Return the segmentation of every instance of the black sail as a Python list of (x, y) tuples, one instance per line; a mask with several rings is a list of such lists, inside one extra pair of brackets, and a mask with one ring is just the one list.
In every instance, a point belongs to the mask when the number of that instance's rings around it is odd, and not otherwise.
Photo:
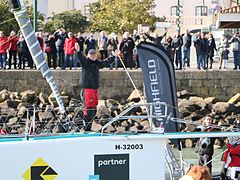
[[(173, 66), (169, 58), (167, 51), (162, 47), (155, 46), (154, 44), (146, 42), (141, 42), (137, 48), (137, 52), (138, 54), (144, 82), (146, 98), (148, 103), (155, 103), (164, 102), (168, 104), (169, 108), (167, 114), (173, 117), (178, 118), (177, 102), (176, 87), (175, 75), (174, 71)], [(162, 122), (165, 128), (165, 132), (177, 132), (179, 129), (178, 123), (168, 120), (168, 118), (154, 118), (153, 123), (157, 128)], [(165, 107), (157, 105), (153, 109), (154, 115), (163, 115), (165, 112)]]

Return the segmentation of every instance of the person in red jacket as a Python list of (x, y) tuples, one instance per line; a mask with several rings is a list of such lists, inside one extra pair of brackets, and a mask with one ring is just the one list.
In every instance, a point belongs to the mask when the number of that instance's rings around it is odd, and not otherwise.
[(3, 31), (0, 31), (0, 69), (6, 69), (6, 60), (8, 45), (8, 41), (7, 36), (6, 38)]
[(9, 48), (8, 46), (9, 53), (9, 57), (8, 61), (9, 65), (8, 69), (11, 69), (12, 61), (12, 57), (14, 61), (14, 69), (17, 69), (17, 48), (18, 36), (17, 38), (16, 33), (15, 31), (11, 31), (10, 36), (8, 38), (9, 43), (8, 41)]
[(64, 61), (64, 68), (63, 66), (62, 70), (63, 68), (64, 70), (69, 63), (70, 69), (72, 69), (73, 63), (74, 58), (75, 46), (77, 42), (76, 38), (73, 36), (72, 32), (69, 32), (68, 34), (68, 38), (65, 40), (64, 47), (65, 60)]
[(37, 39), (39, 42), (41, 48), (44, 53), (44, 41), (42, 37), (42, 33), (40, 32), (36, 32), (35, 34), (37, 38)]
[(227, 151), (224, 154), (222, 160), (223, 160), (225, 164), (224, 165), (225, 170), (226, 168), (226, 172), (225, 176), (231, 179), (236, 180), (240, 178), (240, 143), (238, 138), (233, 137), (229, 139), (231, 140), (230, 141), (226, 146)]

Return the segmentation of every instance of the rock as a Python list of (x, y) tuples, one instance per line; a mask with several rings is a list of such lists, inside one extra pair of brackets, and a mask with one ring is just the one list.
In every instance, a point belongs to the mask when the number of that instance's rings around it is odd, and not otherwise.
[(204, 99), (204, 102), (207, 104), (214, 104), (218, 102), (218, 100), (214, 97), (208, 97)]
[(50, 112), (39, 112), (38, 115), (40, 122), (51, 120), (53, 118), (53, 114)]
[(184, 117), (182, 118), (187, 117), (190, 115), (192, 114), (190, 113), (196, 111), (196, 108), (195, 107), (189, 100), (185, 99), (180, 99), (178, 104), (179, 110), (179, 111), (182, 115)]
[(99, 124), (94, 121), (92, 123), (91, 131), (98, 132), (101, 130), (103, 126)]
[(216, 113), (226, 113), (226, 111), (229, 105), (229, 103), (225, 102), (220, 102), (216, 103), (213, 107), (213, 111)]
[(203, 116), (205, 116), (211, 113), (211, 111), (209, 109), (203, 108), (200, 110), (196, 110), (196, 114)]
[(52, 92), (50, 96), (49, 95), (48, 100), (52, 107), (53, 105), (54, 107), (58, 105), (57, 104), (55, 97), (55, 94)]
[(239, 118), (235, 115), (233, 115), (231, 116), (226, 117), (224, 121), (229, 125), (233, 125), (236, 119), (237, 120)]
[(71, 98), (69, 102), (69, 106), (71, 106), (78, 107), (82, 105), (82, 104), (81, 100), (76, 99), (72, 98)]
[(116, 129), (117, 133), (121, 133), (126, 131), (126, 128), (121, 126), (118, 126)]
[(25, 103), (20, 103), (17, 108), (18, 111), (21, 107), (26, 107), (27, 104)]
[(195, 113), (192, 113), (190, 116), (192, 121), (197, 121), (201, 119), (202, 117), (203, 119), (203, 116)]
[(142, 96), (143, 96), (143, 92), (139, 90), (134, 90), (131, 94), (127, 99), (128, 102), (136, 102), (136, 103), (140, 101)]
[(134, 126), (130, 127), (129, 131), (134, 132), (138, 132), (138, 130), (139, 130), (137, 126)]
[(6, 102), (8, 106), (8, 107), (12, 108), (17, 109), (18, 105), (22, 102), (19, 100), (13, 100), (9, 99), (7, 100), (6, 101)]
[(190, 110), (190, 113), (196, 111), (196, 109), (194, 105), (189, 100), (185, 99), (180, 99), (178, 102), (179, 111), (182, 112), (189, 112)]
[(142, 127), (143, 125), (143, 130), (146, 130), (150, 128), (150, 124), (149, 121), (145, 120), (146, 121), (142, 121), (140, 124)]
[(195, 96), (193, 96), (189, 98), (189, 100), (192, 104), (202, 107), (203, 109), (206, 105), (205, 100), (204, 102), (203, 98)]
[(0, 109), (7, 108), (8, 108), (7, 102), (6, 101), (1, 103), (0, 104)]
[(64, 105), (68, 105), (69, 103), (69, 96), (61, 96), (62, 100), (64, 104)]
[(17, 92), (12, 92), (10, 95), (10, 99), (15, 100), (15, 99), (19, 99), (19, 93)]
[(35, 91), (28, 90), (20, 93), (21, 97), (21, 101), (24, 102), (33, 103), (36, 99), (36, 95)]
[(192, 96), (194, 96), (194, 94), (187, 91), (188, 90), (182, 90), (184, 91), (177, 92), (177, 97), (183, 99), (188, 99)]
[(48, 95), (43, 93), (40, 93), (38, 99), (39, 97), (40, 102), (44, 105), (49, 103), (48, 99)]
[(55, 134), (56, 134), (61, 132), (59, 128), (59, 127), (56, 126), (52, 129), (52, 133)]
[(24, 115), (26, 111), (27, 110), (25, 106), (22, 106), (19, 110), (17, 116), (20, 118), (22, 118)]
[(213, 107), (213, 111), (218, 114), (230, 114), (235, 111), (235, 106), (234, 104), (230, 104), (227, 102), (220, 102), (216, 103)]
[(114, 106), (118, 106), (120, 103), (117, 101), (113, 99), (107, 99), (106, 102), (106, 106), (109, 107)]
[(15, 118), (10, 118), (7, 124), (8, 127), (15, 125), (18, 121), (19, 120), (18, 117), (13, 117)]
[(237, 93), (237, 94), (233, 96), (233, 97), (229, 99), (228, 103), (232, 103), (235, 104), (239, 102), (240, 100), (240, 93)]
[[(51, 94), (48, 98), (48, 100), (52, 107), (53, 106), (55, 107), (58, 106), (58, 104), (56, 100), (55, 95), (56, 94), (52, 93)], [(67, 96), (61, 96), (62, 100), (64, 104), (64, 105), (68, 105), (69, 103), (69, 97)]]
[(106, 115), (108, 115), (110, 118), (111, 114), (111, 111), (104, 105), (98, 105), (97, 107), (97, 111), (96, 116), (100, 118)]
[(122, 123), (121, 121), (121, 126), (126, 128), (127, 129), (132, 125), (127, 121), (123, 121)]
[(9, 90), (8, 92), (5, 88), (4, 90), (0, 91), (0, 102), (2, 102), (8, 99), (9, 99), (10, 95)]
[(0, 95), (0, 103), (4, 102), (4, 100)]
[(116, 129), (111, 125), (109, 125), (105, 130), (104, 132), (107, 133), (112, 133), (116, 131)]

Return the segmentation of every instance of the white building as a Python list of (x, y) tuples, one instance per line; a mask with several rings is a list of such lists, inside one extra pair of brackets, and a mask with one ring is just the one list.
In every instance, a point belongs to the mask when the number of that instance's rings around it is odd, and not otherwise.
[[(211, 25), (216, 23), (216, 10), (219, 10), (220, 7), (224, 9), (225, 8), (236, 5), (236, 2), (240, 0), (180, 0), (180, 4), (182, 7), (180, 10), (181, 19), (180, 20), (180, 25), (182, 32), (186, 29), (194, 29), (208, 27)], [(72, 10), (74, 9), (81, 10), (82, 13), (87, 16), (88, 12), (89, 4), (98, 1), (96, 0), (38, 0), (38, 7), (40, 12), (45, 13), (46, 17), (50, 17), (54, 14), (62, 12), (68, 10)], [(165, 16), (167, 21), (172, 23), (172, 29), (169, 30), (173, 33), (177, 28), (177, 6), (178, 0), (155, 0), (156, 7), (154, 9), (155, 15), (160, 17)]]

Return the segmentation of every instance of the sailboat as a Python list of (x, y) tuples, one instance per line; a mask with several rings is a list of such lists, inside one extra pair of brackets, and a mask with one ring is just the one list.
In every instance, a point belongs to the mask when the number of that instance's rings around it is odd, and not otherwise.
[[(179, 123), (173, 120), (178, 118), (177, 104), (175, 78), (174, 71), (164, 48), (157, 47), (150, 43), (142, 43), (138, 46), (138, 50), (145, 86), (145, 90), (147, 102), (142, 104), (134, 104), (104, 125), (101, 131), (97, 133), (69, 133), (43, 136), (31, 135), (27, 134), (24, 136), (5, 136), (0, 138), (0, 150), (2, 167), (0, 170), (1, 179), (5, 179), (14, 180), (18, 179), (33, 180), (47, 179), (72, 180), (147, 180), (151, 179), (161, 180), (168, 179), (165, 175), (165, 163), (167, 163), (170, 175), (170, 179), (177, 179), (185, 174), (183, 162), (178, 163), (171, 150), (168, 145), (169, 140), (178, 145), (179, 150), (181, 153), (181, 146), (178, 140), (183, 138), (218, 137), (223, 137), (240, 136), (239, 132), (228, 132), (224, 133), (220, 132), (209, 133), (191, 132), (193, 133), (178, 132)], [(66, 112), (64, 107), (56, 84), (47, 65), (44, 61), (43, 55), (33, 31), (24, 3), (21, 1), (11, 1), (13, 4), (13, 12), (24, 36), (32, 56), (36, 65), (48, 82), (56, 97), (63, 116)], [(105, 129), (114, 122), (123, 120), (130, 118), (147, 118), (152, 126), (150, 132), (144, 133), (129, 132), (118, 134), (109, 134), (103, 133)], [(139, 117), (127, 116), (128, 112), (135, 107), (144, 107), (147, 109), (147, 114)]]

